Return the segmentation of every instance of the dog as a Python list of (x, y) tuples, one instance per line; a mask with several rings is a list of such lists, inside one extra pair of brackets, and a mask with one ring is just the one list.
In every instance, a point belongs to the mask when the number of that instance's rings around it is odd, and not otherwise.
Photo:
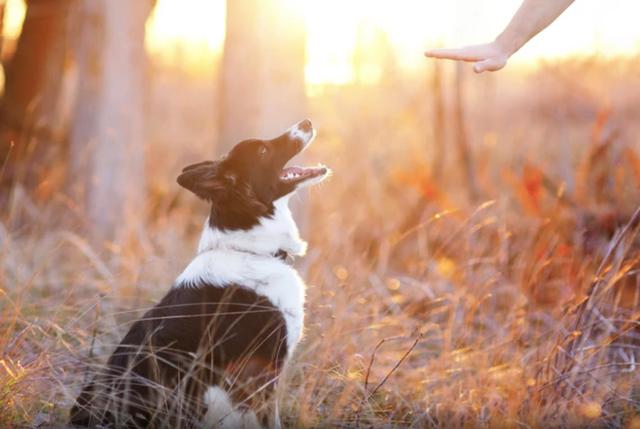
[(287, 260), (305, 254), (307, 245), (301, 238), (288, 206), (289, 199), (299, 189), (319, 183), (331, 174), (327, 166), (303, 167), (286, 167), (288, 161), (309, 146), (316, 134), (310, 121), (303, 120), (273, 140), (242, 140), (221, 160), (200, 162), (184, 168), (176, 182), (210, 204), (211, 209), (199, 242), (197, 255), (177, 278), (170, 290), (159, 303), (133, 324), (106, 364), (83, 389), (70, 413), (70, 423), (74, 425), (138, 428), (143, 427), (193, 427), (226, 428), (280, 426), (277, 408), (271, 399), (277, 378), (303, 335), (305, 284)]

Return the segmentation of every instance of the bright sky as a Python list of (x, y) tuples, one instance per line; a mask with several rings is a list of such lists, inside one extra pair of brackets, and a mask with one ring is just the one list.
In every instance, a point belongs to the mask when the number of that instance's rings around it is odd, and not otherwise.
[[(407, 68), (415, 68), (425, 63), (422, 54), (425, 47), (477, 43), (490, 40), (504, 27), (520, 4), (520, 0), (286, 0), (304, 11), (307, 27), (307, 81), (312, 84), (331, 83), (347, 83), (355, 81), (374, 82), (380, 72), (380, 61), (386, 52), (394, 55), (399, 64)], [(576, 0), (574, 4), (548, 29), (533, 40), (514, 57), (514, 63), (529, 64), (540, 58), (552, 58), (573, 55), (638, 55), (640, 51), (640, 26), (636, 23), (640, 15), (640, 0)], [(224, 35), (225, 0), (158, 0), (157, 5), (147, 25), (147, 47), (152, 54), (164, 62), (194, 69), (210, 70), (222, 50)], [(17, 35), (24, 12), (24, 0), (7, 0), (7, 12), (5, 18), (5, 35)], [(356, 46), (360, 46), (363, 64), (357, 77), (353, 67), (353, 57)]]
[[(385, 50), (380, 48), (385, 42), (402, 67), (414, 68), (424, 64), (423, 51), (428, 46), (469, 44), (492, 40), (507, 23), (520, 4), (520, 0), (297, 0), (303, 8), (307, 25), (307, 61), (306, 74), (308, 83), (348, 83), (358, 79), (365, 82), (375, 81), (380, 72), (380, 62)], [(528, 64), (540, 58), (551, 58), (577, 54), (624, 55), (637, 55), (640, 51), (640, 26), (636, 23), (640, 15), (640, 2), (636, 0), (578, 0), (548, 29), (533, 40), (514, 59), (515, 63)], [(220, 53), (224, 35), (224, 0), (159, 0), (155, 17), (149, 22), (148, 45), (152, 52), (166, 52), (166, 47), (176, 43), (185, 43), (190, 46), (208, 46), (212, 53)], [(353, 53), (359, 44), (362, 50), (361, 56), (365, 63), (357, 77), (353, 67)], [(196, 57), (202, 57), (201, 52), (192, 51)]]

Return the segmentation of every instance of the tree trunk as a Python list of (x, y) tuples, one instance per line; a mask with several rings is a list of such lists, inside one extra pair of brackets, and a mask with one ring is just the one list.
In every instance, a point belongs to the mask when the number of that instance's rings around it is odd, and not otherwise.
[(79, 30), (76, 54), (78, 81), (74, 120), (71, 132), (71, 183), (72, 193), (79, 198), (85, 210), (90, 228), (101, 238), (121, 239), (129, 228), (134, 228), (143, 219), (144, 177), (144, 83), (146, 60), (144, 46), (145, 22), (151, 8), (151, 2), (147, 0), (85, 0), (79, 3)]
[(5, 187), (15, 181), (27, 182), (27, 186), (32, 187), (38, 179), (38, 174), (47, 161), (60, 154), (62, 149), (56, 139), (59, 121), (57, 105), (60, 91), (65, 58), (69, 2), (65, 0), (28, 0), (26, 14), (16, 50), (6, 68), (6, 77), (4, 93), (0, 107), (0, 161), (6, 164), (7, 168), (2, 181)]
[(4, 20), (6, 8), (6, 0), (1, 0), (0, 3), (0, 53), (2, 53), (4, 45)]
[(445, 165), (446, 154), (445, 127), (445, 110), (444, 89), (442, 63), (439, 61), (433, 61), (433, 68), (431, 85), (431, 89), (433, 108), (433, 118), (432, 122), (433, 136), (433, 148), (434, 152), (432, 160), (432, 174), (435, 179), (439, 181), (442, 179), (443, 170)]
[(464, 105), (465, 101), (464, 87), (465, 69), (465, 64), (458, 62), (456, 65), (455, 93), (453, 119), (456, 145), (458, 150), (458, 155), (460, 164), (464, 178), (467, 183), (467, 188), (469, 199), (474, 203), (478, 197), (478, 190), (476, 182), (473, 160), (470, 146), (468, 140), (466, 118)]
[(237, 142), (250, 137), (269, 137), (277, 134), (306, 116), (306, 102), (304, 80), (305, 50), (304, 24), (302, 14), (295, 10), (294, 2), (286, 0), (227, 0), (226, 35), (221, 73), (220, 111), (218, 153), (224, 153)]

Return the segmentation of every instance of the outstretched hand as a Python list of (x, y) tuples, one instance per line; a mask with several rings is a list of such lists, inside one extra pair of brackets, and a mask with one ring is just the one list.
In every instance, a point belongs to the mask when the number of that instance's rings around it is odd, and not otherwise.
[(448, 59), (475, 63), (473, 68), (476, 73), (480, 73), (486, 71), (496, 71), (502, 69), (506, 64), (511, 54), (496, 42), (486, 44), (476, 45), (453, 49), (449, 48), (432, 49), (425, 52), (425, 56), (438, 59)]

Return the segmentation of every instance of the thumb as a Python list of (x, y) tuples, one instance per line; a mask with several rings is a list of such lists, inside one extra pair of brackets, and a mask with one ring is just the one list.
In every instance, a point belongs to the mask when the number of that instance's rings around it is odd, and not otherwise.
[(481, 73), (485, 71), (496, 71), (501, 69), (506, 65), (506, 60), (496, 57), (492, 57), (486, 59), (482, 61), (479, 61), (474, 64), (473, 68), (476, 73)]

